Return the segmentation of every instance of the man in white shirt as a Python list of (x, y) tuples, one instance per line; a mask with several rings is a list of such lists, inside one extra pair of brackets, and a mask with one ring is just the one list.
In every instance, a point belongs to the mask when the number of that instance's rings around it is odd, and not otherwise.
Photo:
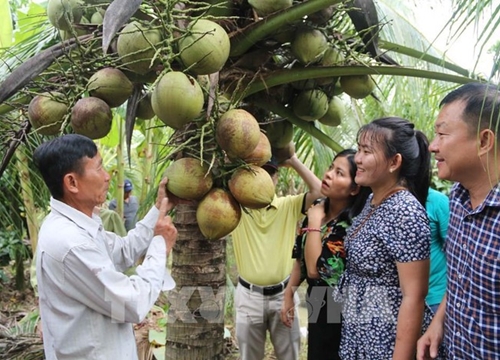
[[(138, 358), (133, 328), (133, 324), (143, 320), (157, 299), (160, 291), (173, 288), (175, 284), (166, 269), (167, 256), (176, 242), (177, 231), (167, 213), (175, 205), (173, 199), (166, 198), (166, 178), (160, 182), (156, 204), (127, 236), (122, 237), (104, 230), (101, 220), (94, 212), (95, 207), (105, 202), (110, 178), (103, 166), (101, 157), (93, 141), (81, 135), (69, 134), (54, 139), (39, 146), (34, 153), (34, 161), (51, 193), (51, 212), (45, 219), (40, 230), (37, 251), (36, 271), (38, 283), (40, 312), (42, 321), (45, 356), (47, 360), (126, 359), (134, 360)], [(129, 277), (122, 272), (133, 265), (145, 253), (144, 261), (136, 270), (136, 274)]]

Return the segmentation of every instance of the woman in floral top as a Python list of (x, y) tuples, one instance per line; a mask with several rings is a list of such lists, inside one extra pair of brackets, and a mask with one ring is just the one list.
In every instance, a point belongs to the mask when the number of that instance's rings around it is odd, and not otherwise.
[(345, 261), (345, 254), (343, 240), (351, 220), (361, 209), (369, 193), (369, 188), (362, 188), (355, 183), (356, 165), (354, 161), (355, 150), (347, 149), (337, 154), (323, 178), (321, 192), (326, 198), (317, 200), (309, 210), (297, 237), (292, 256), (296, 261), (285, 294), (281, 316), (285, 325), (290, 326), (293, 321), (294, 313), (294, 307), (293, 296), (296, 289), (305, 278), (308, 283), (307, 297), (308, 315), (308, 359), (339, 359), (338, 353), (340, 341), (341, 320), (340, 315), (340, 304), (334, 302), (332, 296), (332, 287), (336, 285), (344, 269)]

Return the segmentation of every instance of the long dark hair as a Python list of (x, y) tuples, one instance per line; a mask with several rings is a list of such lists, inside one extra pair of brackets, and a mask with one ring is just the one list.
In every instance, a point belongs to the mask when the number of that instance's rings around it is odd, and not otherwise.
[(401, 170), (399, 174), (399, 184), (406, 186), (424, 207), (427, 197), (430, 184), (431, 174), (431, 168), (430, 164), (431, 156), (429, 149), (429, 141), (423, 132), (414, 129), (414, 124), (405, 119), (397, 117), (387, 117), (374, 120), (360, 128), (357, 138), (359, 143), (360, 138), (366, 136), (371, 140), (379, 144), (384, 150), (384, 154), (388, 160), (399, 153), (402, 158)]
[[(363, 208), (370, 193), (371, 193), (371, 189), (368, 187), (360, 186), (360, 190), (358, 194), (350, 197), (348, 206), (342, 210), (338, 217), (338, 221), (345, 221), (350, 224), (353, 218), (359, 214)], [(352, 180), (351, 184), (353, 188), (357, 186), (355, 179), (357, 167), (354, 157), (356, 153), (356, 150), (348, 148), (350, 149), (345, 149), (335, 155), (332, 162), (339, 158), (343, 157), (347, 159), (349, 164), (349, 174)], [(327, 197), (325, 201), (325, 211), (329, 208), (330, 203), (330, 199)]]

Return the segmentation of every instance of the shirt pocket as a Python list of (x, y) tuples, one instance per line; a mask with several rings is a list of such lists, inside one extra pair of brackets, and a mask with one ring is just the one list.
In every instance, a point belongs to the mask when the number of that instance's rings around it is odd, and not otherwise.
[(473, 309), (477, 309), (487, 313), (500, 314), (500, 288), (500, 249), (488, 247), (490, 248), (478, 248), (475, 256), (471, 257), (472, 261), (470, 268), (471, 272), (469, 278), (468, 305)]

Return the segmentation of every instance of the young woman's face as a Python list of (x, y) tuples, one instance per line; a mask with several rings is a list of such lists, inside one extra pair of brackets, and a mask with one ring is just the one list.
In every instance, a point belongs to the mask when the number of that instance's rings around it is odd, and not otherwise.
[(321, 193), (325, 196), (333, 200), (345, 200), (349, 198), (357, 188), (353, 183), (353, 180), (350, 174), (350, 167), (348, 159), (344, 156), (340, 156), (335, 159), (328, 170), (325, 172), (322, 183), (321, 189)]
[(389, 163), (384, 154), (383, 149), (379, 142), (375, 141), (368, 133), (360, 137), (358, 144), (358, 150), (355, 156), (355, 161), (357, 165), (357, 169), (355, 178), (355, 182), (359, 185), (373, 188), (378, 185), (382, 185), (388, 179), (389, 169)]

